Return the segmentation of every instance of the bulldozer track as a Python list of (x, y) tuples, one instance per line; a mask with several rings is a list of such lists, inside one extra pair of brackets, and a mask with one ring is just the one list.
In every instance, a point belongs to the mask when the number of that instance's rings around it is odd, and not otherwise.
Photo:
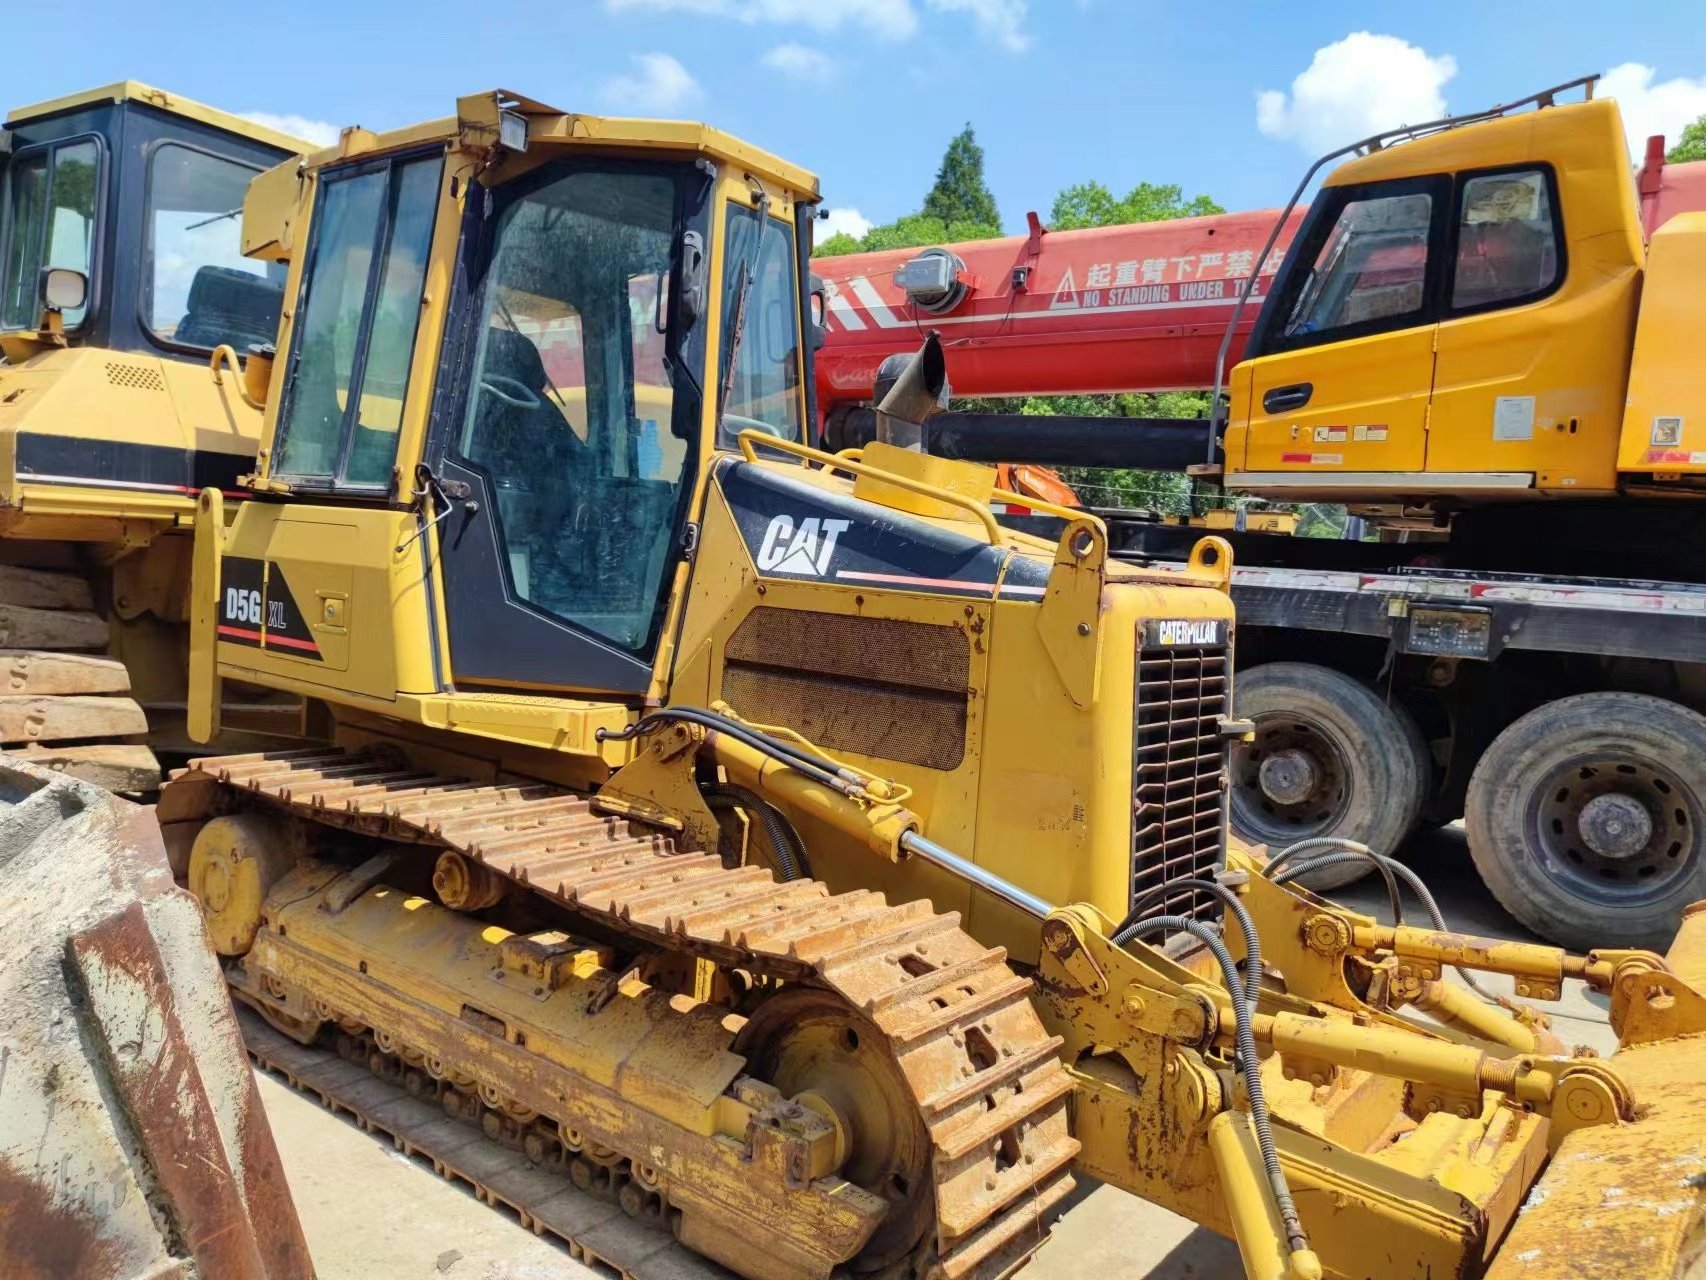
[(732, 1273), (679, 1244), (661, 1225), (635, 1219), (611, 1197), (579, 1189), (561, 1173), (542, 1167), (521, 1151), (507, 1149), (464, 1121), (449, 1118), (442, 1107), (374, 1074), (368, 1065), (351, 1062), (329, 1050), (305, 1046), (275, 1029), (250, 1009), (238, 1005), (238, 1020), (249, 1056), (259, 1066), (335, 1112), (347, 1113), (362, 1130), (390, 1141), (395, 1150), (430, 1167), (439, 1177), (468, 1186), (483, 1203), (511, 1211), (525, 1229), (560, 1240), (574, 1259), (625, 1280), (733, 1280)]
[(1030, 1000), (1030, 984), (1007, 967), (1005, 950), (984, 948), (960, 929), (957, 913), (937, 915), (926, 901), (894, 905), (866, 889), (836, 894), (815, 880), (778, 883), (763, 866), (728, 867), (717, 855), (681, 850), (670, 835), (598, 813), (586, 797), (542, 783), (487, 784), (414, 769), (384, 746), (357, 750), (314, 748), (196, 760), (167, 789), (225, 788), (320, 824), (462, 854), (561, 907), (639, 941), (768, 977), (830, 990), (883, 1032), (929, 1136), (934, 1189), (935, 1273), (947, 1280), (983, 1280), (1006, 1273), (1033, 1253), (1072, 1187), (1070, 1168), (1079, 1148), (1068, 1129), (1067, 1106), (1072, 1083)]

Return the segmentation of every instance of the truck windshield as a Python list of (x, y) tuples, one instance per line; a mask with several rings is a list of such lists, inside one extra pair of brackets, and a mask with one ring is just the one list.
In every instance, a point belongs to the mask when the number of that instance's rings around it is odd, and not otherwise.
[(182, 144), (159, 145), (150, 159), (147, 188), (147, 248), (142, 277), (142, 320), (153, 336), (171, 344), (206, 349), (229, 342), (242, 354), (252, 345), (273, 343), (277, 334), (285, 267), (250, 261), (241, 255), (241, 205), (257, 169)]
[(699, 376), (664, 347), (671, 255), (681, 235), (679, 179), (670, 172), (627, 168), (604, 171), (578, 168), (539, 183), (501, 208), (484, 289), (474, 370), (457, 452), (490, 476), (512, 590), (517, 598), (633, 652), (649, 644), (692, 460)]
[[(90, 137), (22, 153), (13, 161), (7, 176), (3, 211), (0, 222), (0, 329), (35, 329), (40, 321), (39, 279), (45, 267), (71, 268), (89, 275), (93, 261), (98, 203), (99, 147)], [(63, 312), (63, 327), (71, 329), (83, 323), (86, 307)]]

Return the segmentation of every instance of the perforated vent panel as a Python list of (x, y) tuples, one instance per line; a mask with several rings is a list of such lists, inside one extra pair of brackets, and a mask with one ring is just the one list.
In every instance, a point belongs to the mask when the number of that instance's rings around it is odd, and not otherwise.
[(161, 391), (165, 390), (163, 378), (158, 370), (146, 365), (137, 365), (108, 360), (105, 364), (105, 371), (108, 382), (114, 386), (140, 390)]
[(742, 717), (790, 726), (824, 747), (943, 770), (955, 769), (965, 757), (970, 651), (967, 636), (956, 627), (762, 607), (748, 616), (732, 637), (726, 651), (721, 695)]
[[(1183, 875), (1211, 879), (1222, 857), (1226, 823), (1224, 778), (1228, 748), (1217, 723), (1227, 712), (1229, 656), (1221, 647), (1139, 649), (1137, 664), (1133, 780), (1132, 898), (1152, 887)], [(1218, 900), (1185, 892), (1166, 896), (1149, 911), (1218, 919)]]

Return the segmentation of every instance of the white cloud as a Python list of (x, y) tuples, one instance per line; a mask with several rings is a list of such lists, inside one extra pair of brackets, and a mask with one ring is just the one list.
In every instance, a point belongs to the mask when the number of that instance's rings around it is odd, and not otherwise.
[(981, 34), (1012, 53), (1023, 52), (1030, 47), (1031, 40), (1023, 29), (1028, 10), (1028, 0), (925, 0), (932, 10), (947, 12), (962, 12), (971, 16)]
[(835, 78), (839, 69), (836, 63), (827, 55), (816, 49), (790, 42), (773, 47), (761, 59), (764, 65), (785, 75), (804, 82), (824, 83)]
[(862, 237), (871, 230), (873, 223), (856, 209), (849, 206), (825, 210), (814, 234), (819, 243), (834, 235), (844, 232), (857, 239)]
[(1292, 81), (1290, 94), (1268, 89), (1256, 95), (1257, 128), (1267, 136), (1295, 141), (1306, 151), (1317, 155), (1385, 130), (1439, 118), (1447, 111), (1442, 87), (1457, 73), (1457, 63), (1451, 55), (1431, 56), (1425, 50), (1396, 37), (1362, 31), (1317, 50), (1309, 66)]
[(1706, 114), (1706, 78), (1677, 77), (1654, 85), (1655, 68), (1632, 62), (1618, 65), (1606, 73), (1595, 87), (1595, 96), (1616, 99), (1623, 117), (1632, 157), (1637, 164), (1643, 156), (1646, 138), (1654, 134), (1664, 134), (1668, 145), (1674, 145), (1687, 125)]
[(844, 27), (861, 27), (872, 34), (886, 39), (901, 40), (912, 37), (918, 29), (918, 19), (911, 0), (605, 0), (605, 7), (612, 12), (682, 13), (735, 19), (747, 24), (766, 23), (803, 26), (824, 33), (839, 31)]
[[(612, 12), (671, 13), (730, 19), (748, 24), (798, 25), (824, 35), (857, 28), (879, 38), (898, 41), (915, 37), (921, 25), (916, 0), (605, 0), (605, 8)], [(933, 12), (969, 15), (982, 35), (1012, 52), (1021, 52), (1031, 44), (1023, 29), (1030, 0), (922, 0), (923, 5)]]
[(699, 99), (701, 90), (697, 82), (680, 62), (668, 54), (653, 52), (632, 55), (634, 73), (607, 77), (599, 86), (600, 95), (613, 109), (641, 114), (666, 114), (680, 110)]
[(261, 111), (244, 111), (237, 114), (260, 125), (291, 135), (319, 147), (329, 146), (337, 142), (341, 131), (338, 125), (294, 114), (278, 114)]

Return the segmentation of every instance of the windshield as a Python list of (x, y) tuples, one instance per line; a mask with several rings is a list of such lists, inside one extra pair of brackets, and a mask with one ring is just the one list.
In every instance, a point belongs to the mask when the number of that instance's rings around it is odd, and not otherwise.
[[(36, 329), (41, 319), (39, 284), (42, 269), (49, 267), (73, 268), (89, 276), (93, 260), (98, 202), (99, 148), (94, 139), (80, 139), (21, 154), (11, 165), (5, 186), (4, 211), (0, 225), (0, 329)], [(63, 326), (69, 330), (83, 323), (86, 306), (63, 312)]]
[[(734, 448), (739, 431), (756, 427), (784, 439), (801, 441), (803, 409), (800, 381), (800, 320), (793, 232), (786, 223), (739, 205), (730, 207), (725, 238), (723, 321), (723, 383), (728, 386), (719, 438), (719, 447)], [(747, 284), (743, 316), (740, 302), (743, 280)]]
[(183, 145), (161, 145), (150, 158), (148, 179), (147, 250), (142, 279), (142, 321), (156, 337), (171, 343), (207, 349), (228, 342), (242, 354), (251, 346), (275, 342), (286, 271), (282, 264), (261, 264), (241, 255), (241, 205), (256, 169)]
[(667, 172), (632, 169), (597, 171), (578, 168), (534, 187), (501, 209), (485, 283), (475, 367), (457, 452), (490, 476), (513, 594), (528, 604), (635, 652), (651, 641), (688, 479), (697, 414), (696, 375), (668, 350), (660, 322), (668, 313), (670, 259), (680, 238), (679, 178)]

